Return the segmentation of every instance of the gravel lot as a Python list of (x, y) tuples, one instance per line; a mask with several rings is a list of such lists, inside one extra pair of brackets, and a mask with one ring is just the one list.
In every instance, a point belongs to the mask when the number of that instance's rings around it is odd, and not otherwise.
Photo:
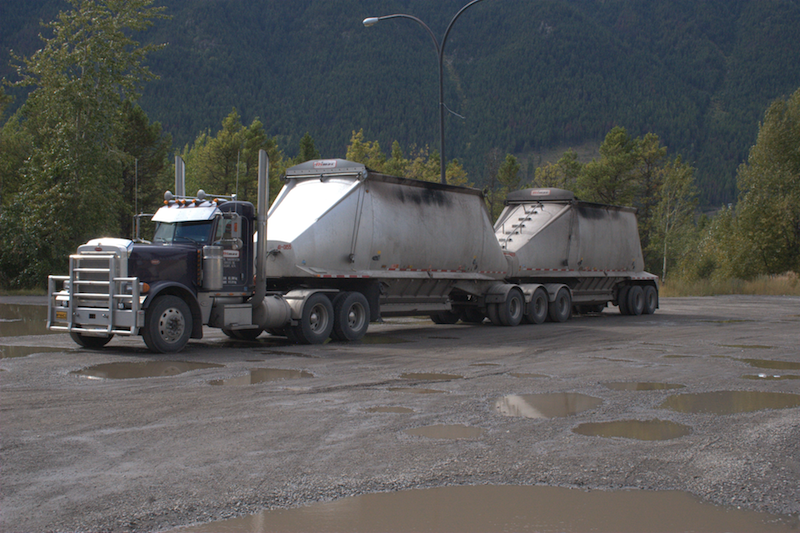
[[(366, 493), (439, 486), (484, 484), (539, 485), (607, 490), (611, 489), (685, 490), (707, 502), (796, 517), (800, 514), (800, 406), (800, 352), (800, 297), (665, 298), (655, 316), (625, 317), (612, 308), (599, 315), (575, 317), (566, 323), (506, 328), (483, 325), (436, 325), (425, 319), (394, 319), (372, 325), (364, 343), (297, 346), (266, 334), (254, 343), (232, 342), (213, 329), (178, 355), (156, 356), (147, 352), (140, 338), (116, 338), (102, 351), (79, 349), (66, 334), (2, 336), (7, 355), (0, 360), (0, 462), (2, 473), (1, 531), (162, 531), (178, 526)], [(657, 421), (688, 426), (689, 434), (664, 440), (583, 435), (573, 431), (583, 424), (616, 421)], [(723, 391), (783, 394), (764, 397), (770, 402), (789, 400), (789, 407), (742, 412), (749, 404), (733, 398), (722, 408), (705, 395), (690, 413), (661, 406), (669, 396)], [(503, 415), (496, 406), (530, 416), (524, 395), (556, 393), (567, 402), (575, 393), (599, 399), (598, 405), (573, 415), (536, 418)], [(441, 425), (466, 431), (465, 438), (430, 438), (424, 430)], [(613, 385), (618, 382), (684, 386), (680, 388), (628, 387)], [(0, 305), (40, 303), (37, 299), (2, 298)], [(210, 364), (190, 370), (174, 362)], [(151, 370), (159, 376), (134, 378)]]

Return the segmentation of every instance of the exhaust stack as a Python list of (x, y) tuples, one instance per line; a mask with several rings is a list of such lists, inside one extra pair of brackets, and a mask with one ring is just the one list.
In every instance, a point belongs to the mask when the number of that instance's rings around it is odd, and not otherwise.
[(252, 305), (254, 309), (258, 308), (263, 300), (266, 293), (266, 273), (267, 251), (267, 218), (269, 203), (269, 158), (265, 150), (259, 150), (258, 177), (257, 225), (258, 239), (256, 253), (256, 285)]

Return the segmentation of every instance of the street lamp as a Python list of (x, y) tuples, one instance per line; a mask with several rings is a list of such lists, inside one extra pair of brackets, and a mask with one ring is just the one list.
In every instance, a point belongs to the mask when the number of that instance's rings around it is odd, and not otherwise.
[(369, 27), (374, 25), (381, 21), (396, 18), (406, 18), (414, 21), (423, 27), (431, 37), (438, 56), (439, 82), (439, 108), (440, 130), (440, 158), (441, 180), (442, 185), (446, 183), (445, 170), (445, 148), (444, 115), (445, 107), (443, 89), (443, 61), (445, 44), (450, 31), (454, 23), (466, 9), (483, 0), (473, 0), (462, 7), (452, 19), (446, 29), (440, 45), (430, 28), (421, 20), (417, 17), (405, 14), (396, 14), (379, 17), (370, 17), (363, 20), (364, 27)]

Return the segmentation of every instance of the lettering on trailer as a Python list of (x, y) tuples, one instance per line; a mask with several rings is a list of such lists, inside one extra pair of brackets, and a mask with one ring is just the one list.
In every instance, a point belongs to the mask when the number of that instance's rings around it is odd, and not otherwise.
[(319, 161), (315, 161), (313, 165), (315, 169), (323, 169), (336, 168), (337, 164), (336, 160), (323, 160)]
[(552, 192), (548, 189), (531, 189), (530, 194), (530, 195), (535, 197), (542, 196), (549, 196)]

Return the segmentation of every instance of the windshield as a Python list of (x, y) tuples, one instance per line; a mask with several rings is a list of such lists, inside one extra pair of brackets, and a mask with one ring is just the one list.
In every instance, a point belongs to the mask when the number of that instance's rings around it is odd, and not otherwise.
[(181, 222), (173, 223), (161, 222), (156, 229), (153, 239), (153, 243), (183, 243), (208, 244), (210, 241), (212, 221), (203, 221), (201, 222)]

